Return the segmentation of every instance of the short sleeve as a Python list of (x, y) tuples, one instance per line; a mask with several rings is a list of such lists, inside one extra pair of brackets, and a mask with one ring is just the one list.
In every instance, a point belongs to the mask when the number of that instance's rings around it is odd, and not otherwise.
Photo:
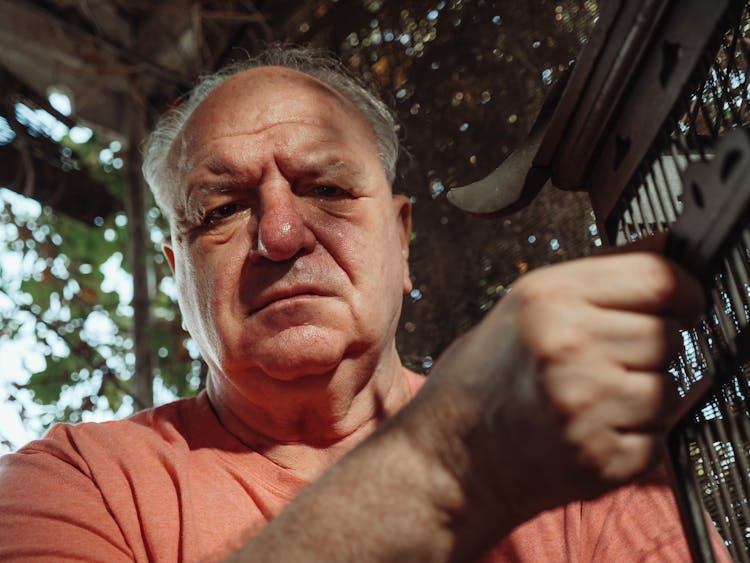
[(107, 562), (132, 561), (133, 557), (118, 526), (109, 512), (100, 492), (89, 476), (85, 465), (70, 445), (47, 440), (32, 443), (16, 453), (0, 457), (0, 561), (96, 561)]

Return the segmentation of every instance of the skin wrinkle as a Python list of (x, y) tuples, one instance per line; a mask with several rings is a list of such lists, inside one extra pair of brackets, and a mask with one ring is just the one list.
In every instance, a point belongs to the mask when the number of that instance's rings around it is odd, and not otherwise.
[[(323, 94), (332, 104), (331, 111), (345, 111), (355, 120), (361, 121), (365, 119), (350, 101), (336, 90), (312, 77), (292, 70), (280, 67), (264, 67), (276, 73), (268, 81), (269, 85), (282, 81), (284, 77), (295, 75), (303, 80), (307, 86)], [(167, 162), (173, 162), (177, 164), (170, 168), (170, 175), (176, 189), (171, 189), (169, 193), (180, 194), (178, 186), (183, 183), (185, 172), (189, 167), (188, 156), (190, 149), (190, 139), (185, 134), (194, 118), (194, 113), (185, 124), (172, 145), (167, 158)], [(240, 131), (226, 137), (238, 136), (262, 132), (277, 125), (304, 123), (304, 119), (291, 117), (287, 114), (281, 119), (278, 112), (277, 111), (257, 112), (255, 121), (260, 124), (247, 131)], [(174, 206), (177, 221), (181, 219), (181, 211), (186, 210), (186, 202), (177, 200)], [(379, 158), (382, 164), (382, 156), (377, 139), (369, 124), (367, 124), (368, 133), (375, 144)], [(226, 113), (223, 107), (219, 106), (214, 109), (224, 117)], [(200, 105), (211, 107), (211, 95)], [(225, 89), (232, 85), (230, 79), (219, 87)]]
[(264, 62), (259, 59), (237, 64), (216, 74), (203, 77), (183, 104), (167, 113), (160, 122), (144, 147), (145, 151), (143, 170), (147, 181), (154, 191), (158, 204), (171, 223), (177, 220), (184, 207), (178, 200), (179, 183), (174, 165), (180, 164), (177, 160), (169, 158), (170, 150), (175, 150), (177, 137), (197, 107), (202, 104), (213, 91), (237, 73), (260, 66), (276, 66), (277, 71), (296, 72), (289, 69), (297, 69), (317, 81), (322, 81), (323, 85), (312, 83), (315, 88), (331, 89), (325, 95), (339, 98), (340, 103), (351, 103), (365, 118), (369, 127), (375, 133), (378, 151), (389, 182), (395, 178), (395, 163), (398, 153), (398, 144), (392, 112), (356, 80), (340, 72), (340, 65), (319, 55), (294, 50), (271, 53)]
[[(203, 159), (196, 162), (186, 179), (185, 201), (183, 217), (179, 223), (182, 231), (188, 230), (191, 226), (201, 223), (207, 210), (202, 203), (203, 199), (212, 195), (244, 190), (263, 182), (265, 171), (251, 172), (243, 169), (243, 163), (232, 156), (237, 153), (244, 154), (241, 150), (231, 154), (219, 155), (211, 153)], [(277, 168), (286, 176), (302, 178), (306, 182), (339, 183), (345, 186), (357, 185), (365, 175), (361, 166), (342, 160), (336, 153), (326, 152), (297, 155), (287, 154), (290, 147), (286, 147), (281, 156), (275, 158)], [(225, 138), (237, 137), (240, 135), (229, 135)], [(267, 130), (272, 127), (267, 127), (262, 130)]]
[[(186, 197), (188, 201), (198, 193), (224, 193), (240, 188), (259, 183), (263, 178), (244, 177), (223, 179), (214, 179), (214, 176), (239, 175), (235, 166), (218, 158), (214, 155), (208, 159), (204, 165), (208, 172), (208, 178), (204, 180), (188, 179), (186, 190)], [(328, 177), (332, 180), (349, 177), (355, 180), (363, 176), (363, 172), (356, 167), (345, 162), (337, 156), (327, 155), (308, 161), (294, 162), (294, 170), (285, 164), (283, 160), (277, 158), (276, 165), (283, 174), (294, 174), (312, 180)]]

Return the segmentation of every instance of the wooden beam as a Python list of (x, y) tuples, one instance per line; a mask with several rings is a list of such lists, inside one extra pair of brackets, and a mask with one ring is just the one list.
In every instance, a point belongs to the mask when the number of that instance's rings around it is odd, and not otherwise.
[[(6, 187), (49, 206), (62, 213), (88, 224), (94, 224), (96, 217), (106, 218), (123, 209), (123, 203), (110, 194), (102, 183), (95, 181), (85, 171), (76, 170), (64, 171), (29, 150), (26, 155), (12, 144), (0, 145), (0, 185)], [(31, 161), (33, 173), (24, 166), (24, 160)]]
[(49, 87), (59, 84), (69, 87), (73, 93), (76, 113), (86, 122), (111, 130), (121, 136), (128, 136), (121, 109), (129, 97), (133, 75), (145, 75), (157, 77), (155, 84), (187, 85), (189, 81), (182, 73), (166, 68), (139, 54), (115, 44), (104, 37), (96, 35), (72, 25), (22, 0), (0, 0), (0, 63), (20, 77), (44, 98)]
[(141, 171), (141, 159), (138, 147), (145, 132), (146, 122), (146, 113), (144, 104), (135, 96), (129, 107), (125, 108), (125, 113), (129, 127), (129, 139), (126, 157), (126, 203), (128, 219), (128, 231), (127, 254), (133, 281), (133, 335), (135, 362), (135, 369), (132, 393), (137, 409), (153, 407), (153, 359), (149, 335), (151, 324), (151, 304), (153, 293), (153, 256), (149, 250), (150, 238), (146, 224), (147, 203), (146, 188)]
[(3, 91), (0, 95), (0, 101), (10, 107), (17, 102), (36, 107), (45, 111), (69, 128), (73, 127), (78, 124), (75, 119), (67, 115), (62, 114), (50, 104), (47, 98), (42, 96), (18, 77), (14, 75), (0, 64), (0, 83), (3, 87)]

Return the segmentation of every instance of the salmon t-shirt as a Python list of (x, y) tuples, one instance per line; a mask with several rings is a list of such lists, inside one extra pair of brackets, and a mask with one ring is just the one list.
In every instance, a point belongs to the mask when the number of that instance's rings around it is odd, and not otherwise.
[[(46, 437), (0, 459), (0, 560), (177, 562), (214, 561), (229, 555), (285, 508), (309, 484), (244, 445), (220, 424), (204, 392), (194, 398), (182, 400), (113, 422), (55, 426)], [(485, 561), (680, 561), (690, 560), (671, 491), (657, 479), (620, 489), (597, 500), (573, 503), (544, 513), (515, 529), (488, 554)], [(406, 371), (414, 394), (425, 378)]]

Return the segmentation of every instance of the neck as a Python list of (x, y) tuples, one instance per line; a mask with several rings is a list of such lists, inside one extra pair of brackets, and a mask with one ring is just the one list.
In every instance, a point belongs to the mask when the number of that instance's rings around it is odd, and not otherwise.
[(363, 357), (345, 358), (331, 373), (297, 378), (287, 381), (271, 378), (260, 371), (231, 376), (218, 370), (211, 370), (207, 384), (209, 398), (222, 424), (246, 445), (305, 480), (312, 481), (334, 462), (367, 437), (381, 421), (397, 412), (412, 396), (394, 345), (375, 361)]

